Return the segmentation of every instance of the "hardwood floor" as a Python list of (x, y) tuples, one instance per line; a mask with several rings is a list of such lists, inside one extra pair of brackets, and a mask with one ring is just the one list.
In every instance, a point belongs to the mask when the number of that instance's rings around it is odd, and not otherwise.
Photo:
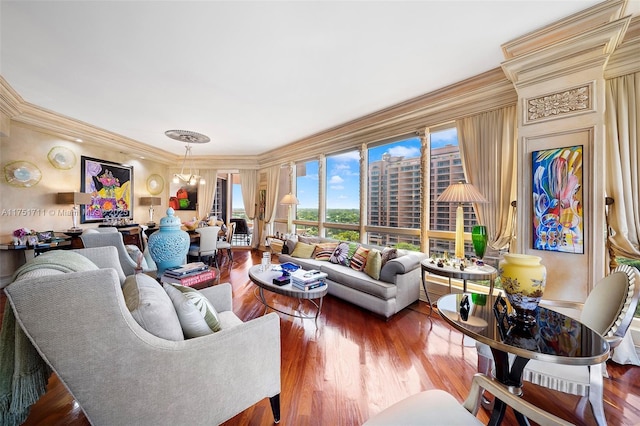
[[(394, 402), (423, 390), (437, 388), (446, 390), (462, 401), (467, 394), (477, 361), (475, 347), (467, 342), (463, 346), (463, 336), (445, 324), (436, 313), (428, 318), (429, 306), (423, 302), (418, 302), (387, 321), (339, 299), (326, 296), (317, 329), (314, 322), (281, 315), (282, 363), (281, 425), (358, 425)], [(605, 410), (609, 425), (640, 425), (640, 368), (608, 364), (610, 378), (605, 380)], [(88, 425), (88, 421), (55, 375), (50, 381), (47, 393), (35, 404), (25, 425)], [(223, 268), (222, 282), (232, 282), (235, 313), (243, 319), (248, 320), (263, 315), (264, 309), (254, 295), (255, 286), (248, 279), (248, 268), (254, 263), (260, 263), (261, 252), (234, 251), (234, 264), (231, 270)], [(592, 425), (594, 421), (588, 404), (585, 413), (577, 412), (578, 397), (541, 389), (526, 382), (524, 398), (576, 424)], [(266, 399), (225, 422), (225, 426), (274, 424), (269, 403)], [(286, 310), (294, 304), (291, 299), (273, 296), (268, 300)], [(503, 424), (514, 424), (513, 414), (509, 411)], [(489, 417), (482, 409), (478, 416), (485, 424)], [(215, 403), (203, 395), (194, 395), (207, 404)]]

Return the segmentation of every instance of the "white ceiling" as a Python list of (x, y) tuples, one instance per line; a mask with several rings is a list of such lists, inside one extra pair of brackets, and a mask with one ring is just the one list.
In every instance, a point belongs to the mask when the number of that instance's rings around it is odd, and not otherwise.
[(500, 44), (591, 6), (600, 1), (273, 1), (12, 1), (0, 1), (0, 74), (28, 102), (176, 154), (184, 153), (184, 145), (163, 135), (166, 129), (185, 129), (207, 134), (213, 142), (194, 147), (194, 155), (240, 155), (260, 153), (497, 67), (503, 59)]

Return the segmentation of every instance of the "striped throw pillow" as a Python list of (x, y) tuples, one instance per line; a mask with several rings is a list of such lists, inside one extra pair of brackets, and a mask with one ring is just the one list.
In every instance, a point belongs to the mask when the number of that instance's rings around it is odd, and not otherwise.
[(366, 265), (369, 249), (363, 248), (365, 247), (359, 246), (350, 261), (350, 267), (357, 271), (362, 271)]
[(315, 260), (328, 261), (330, 260), (331, 256), (339, 244), (337, 243), (317, 243), (315, 249), (314, 254)]

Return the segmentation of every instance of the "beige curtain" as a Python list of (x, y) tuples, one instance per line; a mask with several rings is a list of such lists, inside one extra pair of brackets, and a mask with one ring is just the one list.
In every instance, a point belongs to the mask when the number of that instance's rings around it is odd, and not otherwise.
[(253, 221), (256, 216), (256, 205), (258, 185), (257, 170), (240, 170), (239, 173), (242, 192), (243, 203), (245, 208), (245, 212), (248, 218)]
[(606, 81), (606, 110), (605, 114), (606, 130), (606, 144), (605, 163), (607, 167), (605, 182), (605, 189), (608, 196), (614, 198), (614, 203), (609, 206), (608, 218), (610, 229), (608, 241), (614, 255), (640, 259), (640, 124), (640, 72), (631, 74), (611, 79)]
[(516, 199), (517, 189), (516, 164), (517, 130), (516, 105), (461, 119), (456, 121), (461, 158), (466, 181), (472, 184), (488, 199), (489, 203), (474, 205), (478, 223), (486, 226), (490, 245), (494, 249), (506, 248), (512, 241), (515, 213), (510, 202)]
[(265, 205), (265, 222), (270, 223), (274, 221), (276, 213), (276, 209), (280, 194), (278, 193), (280, 174), (280, 166), (272, 166), (266, 170), (267, 172), (267, 187)]
[(199, 219), (203, 220), (207, 219), (212, 209), (216, 191), (217, 181), (217, 170), (207, 169), (198, 171), (205, 180), (205, 185), (198, 185), (198, 215)]

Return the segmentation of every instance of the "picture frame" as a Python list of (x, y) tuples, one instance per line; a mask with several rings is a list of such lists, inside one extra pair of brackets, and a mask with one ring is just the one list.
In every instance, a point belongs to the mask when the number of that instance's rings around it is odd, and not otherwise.
[(169, 206), (170, 207), (177, 211), (180, 210), (193, 211), (197, 210), (198, 196), (198, 184), (194, 185), (185, 182), (175, 183), (172, 182), (169, 187), (170, 191)]
[(541, 150), (532, 152), (532, 235), (533, 249), (569, 253), (584, 254), (584, 235), (583, 188), (583, 145)]
[(92, 198), (91, 205), (80, 205), (80, 215), (81, 223), (101, 222), (106, 220), (133, 219), (133, 167), (126, 165), (99, 159), (81, 156), (81, 192), (90, 193)]

